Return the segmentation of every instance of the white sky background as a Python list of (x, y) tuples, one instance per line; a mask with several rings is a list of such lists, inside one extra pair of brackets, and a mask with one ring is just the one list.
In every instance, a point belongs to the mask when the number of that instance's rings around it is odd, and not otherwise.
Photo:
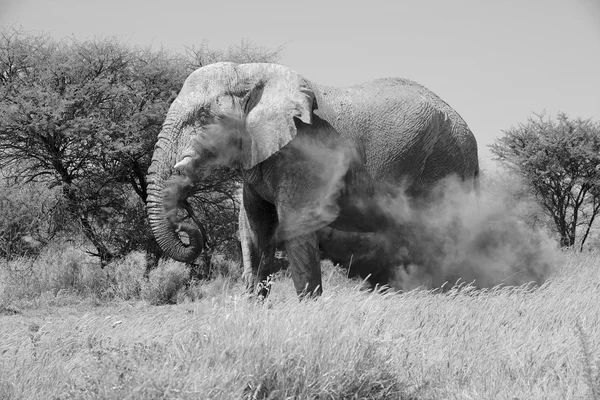
[(309, 79), (325, 85), (344, 86), (382, 77), (397, 76), (412, 79), (431, 89), (460, 113), (477, 137), (484, 169), (496, 169), (487, 146), (506, 129), (525, 121), (532, 113), (545, 111), (553, 115), (562, 110), (573, 117), (600, 119), (600, 0), (372, 0), (368, 1), (312, 0), (289, 2), (278, 0), (260, 1), (148, 0), (0, 0), (0, 26), (22, 25), (26, 30), (47, 32), (58, 39), (73, 35), (80, 40), (97, 36), (120, 36), (132, 44), (161, 46), (179, 51), (207, 40), (212, 48), (223, 48), (247, 38), (257, 45), (272, 48), (285, 45), (282, 61)]

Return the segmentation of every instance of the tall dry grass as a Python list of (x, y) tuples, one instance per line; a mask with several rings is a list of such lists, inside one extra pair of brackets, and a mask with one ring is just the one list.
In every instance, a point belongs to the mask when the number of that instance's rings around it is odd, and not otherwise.
[[(188, 283), (190, 273), (186, 265), (170, 260), (161, 260), (157, 269), (146, 275), (146, 261), (143, 253), (135, 252), (102, 268), (97, 260), (75, 246), (61, 249), (51, 248), (44, 251), (39, 257), (31, 258), (24, 257), (8, 261), (0, 259), (0, 311), (4, 308), (38, 308), (43, 305), (63, 305), (76, 304), (83, 301), (95, 303), (111, 301), (135, 301), (143, 299), (153, 305), (172, 303), (186, 296), (198, 297), (198, 293), (192, 293), (193, 288)], [(229, 262), (216, 256), (214, 265), (221, 271), (231, 267)]]
[(357, 283), (348, 281), (338, 269), (325, 267), (326, 295), (316, 301), (298, 302), (288, 277), (278, 277), (269, 300), (259, 305), (241, 297), (241, 284), (222, 278), (203, 286), (194, 302), (182, 295), (177, 305), (154, 307), (144, 302), (115, 302), (78, 310), (67, 307), (44, 310), (25, 310), (23, 314), (0, 317), (0, 399), (85, 398), (278, 399), (359, 399), (558, 399), (597, 398), (600, 387), (600, 314), (599, 309), (600, 271), (598, 254), (569, 254), (556, 274), (538, 290), (511, 288), (477, 291), (465, 287), (442, 295), (423, 290), (399, 294), (371, 294), (356, 290)]

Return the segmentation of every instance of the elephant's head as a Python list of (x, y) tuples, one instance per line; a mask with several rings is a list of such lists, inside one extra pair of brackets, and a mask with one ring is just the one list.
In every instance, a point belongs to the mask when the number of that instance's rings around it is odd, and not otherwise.
[[(293, 139), (297, 132), (295, 117), (308, 125), (312, 123), (312, 111), (316, 106), (313, 93), (307, 81), (294, 71), (280, 65), (270, 64), (250, 64), (218, 63), (198, 69), (187, 78), (180, 93), (170, 108), (158, 139), (149, 171), (148, 212), (151, 226), (158, 243), (170, 257), (188, 263), (200, 255), (204, 244), (204, 239), (198, 226), (180, 222), (177, 217), (177, 211), (191, 192), (192, 187), (202, 176), (197, 172), (209, 165), (225, 165), (242, 169), (250, 169), (270, 157)], [(179, 235), (180, 230), (188, 234), (189, 244), (183, 243)], [(179, 184), (168, 184), (175, 181)]]

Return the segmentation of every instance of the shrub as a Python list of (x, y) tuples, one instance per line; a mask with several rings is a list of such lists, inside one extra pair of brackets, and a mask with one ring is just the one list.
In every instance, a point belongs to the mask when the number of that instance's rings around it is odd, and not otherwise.
[(3, 180), (0, 184), (0, 227), (0, 258), (13, 259), (25, 256), (35, 256), (40, 254), (46, 244), (60, 231), (69, 225), (65, 219), (59, 194), (56, 189), (47, 189), (44, 185), (33, 183), (9, 186)]
[(141, 252), (132, 252), (126, 256), (110, 263), (105, 269), (110, 285), (109, 291), (111, 295), (119, 298), (123, 300), (128, 300), (140, 298), (142, 287), (145, 281), (146, 263), (145, 254)]
[(162, 261), (156, 269), (150, 272), (148, 281), (143, 284), (141, 290), (142, 299), (152, 305), (175, 304), (177, 301), (177, 293), (189, 282), (189, 269), (182, 263), (169, 260), (167, 261)]
[(229, 277), (235, 279), (241, 278), (241, 274), (242, 270), (240, 263), (227, 257), (223, 254), (217, 254), (212, 256), (211, 263), (211, 276), (214, 277), (220, 276)]
[(91, 257), (82, 251), (71, 247), (60, 249), (50, 246), (45, 249), (38, 257), (21, 257), (10, 260), (3, 260), (0, 267), (4, 301), (26, 299), (33, 299), (39, 297), (43, 294), (48, 293), (54, 296), (64, 292), (80, 294), (92, 293), (99, 294), (106, 288), (105, 276), (100, 269), (98, 264), (93, 262)]

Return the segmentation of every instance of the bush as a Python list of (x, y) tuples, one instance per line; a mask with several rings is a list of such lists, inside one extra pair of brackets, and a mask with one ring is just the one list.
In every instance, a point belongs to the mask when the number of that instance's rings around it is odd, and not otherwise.
[(214, 278), (215, 277), (220, 276), (229, 277), (233, 279), (237, 279), (241, 278), (242, 269), (239, 262), (229, 259), (225, 255), (221, 254), (216, 254), (212, 256), (211, 263), (211, 267), (210, 276)]
[(148, 281), (142, 285), (141, 294), (142, 299), (152, 305), (174, 304), (177, 303), (177, 294), (189, 281), (189, 268), (182, 263), (169, 260), (167, 261), (162, 261), (156, 269), (150, 272)]
[(123, 300), (139, 299), (145, 279), (146, 265), (145, 253), (140, 252), (132, 252), (126, 256), (111, 263), (105, 269), (106, 273), (110, 282), (110, 287), (109, 289), (110, 295)]
[(51, 239), (68, 224), (64, 217), (60, 195), (56, 189), (48, 189), (43, 185), (34, 183), (9, 186), (4, 181), (0, 185), (0, 228), (0, 258), (13, 259), (25, 256), (37, 256)]
[(91, 257), (82, 251), (71, 247), (59, 250), (53, 246), (43, 250), (37, 258), (21, 257), (10, 260), (3, 260), (0, 264), (0, 284), (3, 288), (3, 295), (1, 300), (6, 303), (16, 300), (29, 299), (34, 299), (46, 294), (53, 296), (66, 293), (79, 294), (100, 294), (106, 287), (105, 275), (101, 270), (98, 264), (93, 262)]
[(142, 252), (133, 252), (108, 264), (105, 268), (101, 268), (99, 261), (79, 248), (62, 244), (51, 244), (42, 251), (38, 257), (21, 257), (10, 260), (0, 259), (0, 308), (24, 302), (28, 305), (32, 301), (36, 303), (40, 300), (56, 304), (57, 298), (63, 304), (65, 298), (81, 301), (86, 298), (97, 301), (126, 300), (143, 300), (152, 305), (172, 304), (184, 301), (195, 301), (204, 296), (206, 291), (219, 293), (239, 279), (242, 272), (238, 262), (227, 259), (224, 255), (213, 256), (211, 264), (214, 272), (213, 282), (200, 281), (190, 278), (190, 269), (187, 265), (171, 260), (161, 260), (157, 269), (147, 273), (146, 255)]
[(131, 300), (140, 298), (146, 268), (145, 255), (140, 252), (134, 252), (109, 264), (106, 268), (102, 269), (96, 259), (81, 250), (71, 247), (64, 249), (58, 249), (56, 245), (52, 245), (41, 253), (38, 258), (26, 257), (21, 257), (11, 260), (6, 260), (0, 264), (0, 287), (2, 291), (1, 303), (7, 304), (15, 300), (34, 299), (44, 295), (57, 296), (67, 293), (79, 296), (90, 296), (101, 299), (108, 300), (116, 298), (123, 300)]

